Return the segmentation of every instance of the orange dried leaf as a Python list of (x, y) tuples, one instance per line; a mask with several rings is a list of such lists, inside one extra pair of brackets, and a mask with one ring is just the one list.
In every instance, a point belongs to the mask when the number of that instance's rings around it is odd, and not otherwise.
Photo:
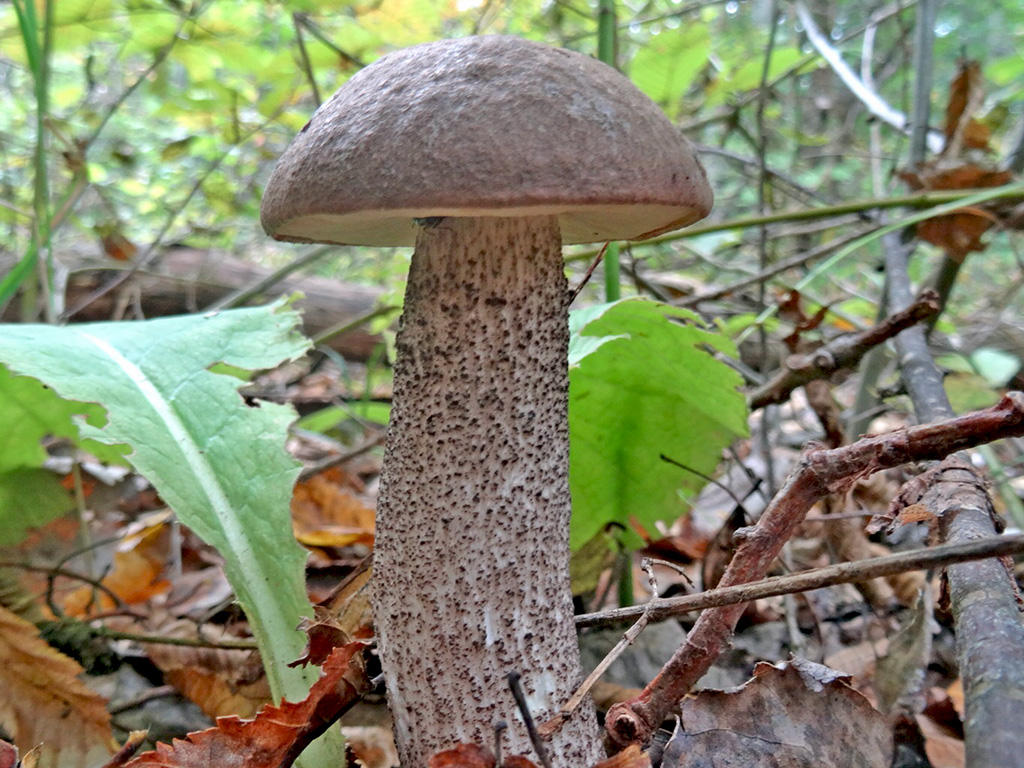
[(248, 684), (239, 684), (216, 673), (196, 667), (180, 667), (165, 672), (165, 680), (209, 716), (215, 718), (231, 715), (246, 717), (254, 716), (270, 699), (269, 685), (264, 678)]
[(322, 664), (335, 647), (346, 644), (350, 639), (336, 616), (325, 606), (318, 605), (314, 607), (315, 615), (313, 619), (305, 617), (300, 621), (299, 629), (307, 634), (307, 644), (302, 656), (294, 661), (289, 663), (288, 667), (304, 666), (311, 664), (318, 666)]
[(963, 130), (963, 146), (967, 148), (986, 149), (988, 145), (989, 131), (985, 125), (974, 119), (972, 115), (965, 112), (970, 108), (976, 108), (981, 102), (982, 79), (980, 63), (972, 60), (962, 60), (960, 64), (959, 70), (951, 84), (949, 101), (947, 105), (944, 128), (944, 134), (948, 142), (959, 130)]
[(321, 474), (312, 477), (296, 486), (291, 504), (294, 533), (297, 539), (306, 546), (340, 547), (358, 543), (372, 545), (374, 530), (374, 510), (365, 504), (350, 490)]
[(502, 768), (538, 768), (537, 764), (522, 755), (514, 755), (503, 760)]
[(614, 756), (595, 765), (593, 768), (650, 768), (651, 764), (649, 756), (641, 750), (639, 744), (633, 743), (624, 750)]
[(243, 720), (237, 717), (219, 717), (215, 728), (190, 734), (183, 740), (175, 740), (172, 745), (158, 744), (156, 750), (144, 753), (126, 764), (126, 768), (205, 768), (222, 765), (243, 765), (247, 768), (287, 768), (308, 744), (328, 729), (343, 712), (353, 705), (369, 687), (363, 667), (362, 642), (336, 649), (324, 665), (322, 678), (315, 683), (306, 699), (300, 702), (265, 707), (253, 720)]
[(441, 751), (431, 756), (428, 761), (428, 768), (495, 768), (495, 759), (493, 755), (488, 749), (472, 743), (463, 743), (457, 745), (453, 748)]
[(109, 755), (114, 747), (105, 700), (82, 684), (78, 678), (83, 669), (73, 660), (53, 648), (40, 638), (36, 627), (0, 606), (0, 724), (24, 751), (41, 744), (42, 750), (62, 766), (77, 767), (95, 764), (97, 757)]
[[(124, 552), (115, 552), (113, 556), (113, 569), (100, 582), (124, 603), (129, 604), (141, 603), (158, 594), (162, 594), (170, 589), (170, 582), (159, 578), (163, 569), (163, 563), (158, 563), (138, 550)], [(110, 596), (102, 592), (95, 592), (91, 586), (85, 585), (70, 592), (64, 599), (64, 610), (69, 616), (83, 617), (96, 612), (105, 612), (111, 610), (116, 606)]]

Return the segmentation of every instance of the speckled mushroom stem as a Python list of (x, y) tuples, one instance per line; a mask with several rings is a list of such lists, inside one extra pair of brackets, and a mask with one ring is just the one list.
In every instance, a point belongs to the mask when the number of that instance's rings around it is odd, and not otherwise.
[[(571, 695), (581, 676), (568, 575), (570, 499), (568, 481), (567, 289), (555, 217), (524, 218), (446, 218), (421, 226), (407, 287), (405, 307), (398, 334), (393, 406), (380, 492), (374, 567), (374, 604), (376, 628), (402, 768), (423, 768), (431, 754), (460, 742), (493, 745), (495, 722), (506, 720), (503, 754), (531, 754), (532, 749), (506, 680), (507, 672), (520, 671), (532, 715), (540, 722), (550, 717)], [(550, 741), (549, 752), (556, 768), (586, 768), (603, 757), (593, 709), (585, 706)]]

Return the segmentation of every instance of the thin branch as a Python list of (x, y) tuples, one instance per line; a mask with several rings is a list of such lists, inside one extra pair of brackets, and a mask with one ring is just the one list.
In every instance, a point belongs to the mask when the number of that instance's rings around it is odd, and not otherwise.
[[(798, 0), (795, 5), (798, 17), (806, 32), (809, 41), (827, 62), (846, 87), (865, 105), (870, 112), (889, 124), (904, 132), (909, 131), (909, 122), (906, 115), (891, 106), (875, 92), (868, 88), (846, 63), (839, 52), (830, 43), (818, 27), (805, 4)], [(928, 147), (937, 155), (941, 150), (944, 142), (940, 133), (929, 131), (927, 135)]]
[(847, 234), (824, 243), (808, 251), (795, 254), (762, 271), (724, 286), (679, 300), (675, 304), (682, 307), (693, 307), (705, 302), (723, 298), (751, 285), (766, 281), (788, 270), (803, 266), (848, 244), (873, 231), (873, 227), (858, 229), (851, 229)]
[[(815, 208), (808, 208), (774, 212), (765, 216), (748, 216), (696, 226), (644, 241), (635, 245), (655, 245), (722, 231), (751, 228), (766, 224), (823, 219), (859, 212), (902, 207), (925, 208), (956, 202), (977, 195), (986, 194), (986, 199), (1015, 198), (1024, 196), (1024, 187), (1016, 183), (997, 188), (960, 190), (935, 190), (880, 199), (853, 201)], [(590, 249), (567, 256), (567, 261), (578, 261), (591, 259), (597, 254), (597, 249)]]
[(937, 295), (932, 291), (925, 291), (915, 302), (905, 309), (895, 313), (861, 333), (839, 336), (823, 346), (807, 354), (793, 354), (786, 359), (782, 369), (770, 380), (748, 395), (748, 404), (752, 411), (768, 405), (784, 402), (794, 390), (816, 379), (824, 378), (841, 369), (854, 367), (868, 351), (891, 338), (907, 328), (935, 316), (940, 310)]
[[(1024, 554), (1024, 534), (988, 537), (965, 543), (944, 545), (902, 552), (851, 562), (841, 563), (805, 571), (677, 597), (657, 599), (643, 604), (578, 615), (575, 620), (578, 629), (610, 627), (634, 621), (644, 614), (653, 623), (712, 608), (861, 581), (913, 571), (943, 568), (952, 564), (984, 559)], [(834, 520), (839, 516), (820, 516), (818, 520)]]

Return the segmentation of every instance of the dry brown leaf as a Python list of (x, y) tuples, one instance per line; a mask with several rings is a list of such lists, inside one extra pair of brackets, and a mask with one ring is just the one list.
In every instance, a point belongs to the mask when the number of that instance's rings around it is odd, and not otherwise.
[(916, 715), (916, 721), (925, 740), (925, 751), (932, 768), (964, 768), (966, 760), (964, 743), (962, 739), (948, 729), (938, 724), (930, 718), (923, 715)]
[(438, 752), (431, 756), (428, 761), (428, 768), (495, 768), (495, 757), (488, 749), (472, 743), (461, 743), (452, 748)]
[(854, 768), (890, 765), (892, 754), (892, 736), (887, 721), (864, 697), (847, 684), (843, 676), (828, 667), (797, 659), (777, 666), (761, 662), (755, 667), (755, 677), (738, 689), (728, 692), (705, 690), (683, 700), (680, 727), (664, 750), (663, 768), (688, 768), (713, 764), (718, 768), (755, 768), (784, 765), (788, 768)]
[(379, 726), (357, 726), (347, 727), (343, 726), (341, 730), (344, 737), (346, 746), (359, 762), (360, 768), (392, 768), (400, 764), (391, 728)]
[[(160, 578), (163, 570), (163, 560), (158, 562), (141, 550), (133, 550), (113, 553), (113, 568), (100, 582), (124, 603), (129, 605), (144, 602), (154, 596), (169, 591), (171, 586), (168, 580)], [(63, 609), (67, 615), (80, 618), (99, 613), (109, 612), (116, 607), (111, 597), (103, 592), (95, 590), (88, 584), (71, 591), (63, 600)]]
[(156, 750), (144, 753), (126, 764), (125, 768), (208, 768), (212, 766), (243, 765), (247, 768), (287, 768), (310, 742), (326, 731), (346, 709), (356, 702), (369, 685), (365, 675), (362, 651), (366, 647), (361, 642), (336, 649), (324, 665), (322, 677), (315, 683), (306, 699), (301, 702), (266, 707), (252, 720), (243, 720), (237, 717), (221, 717), (214, 728), (190, 734), (183, 740), (175, 740), (172, 745), (158, 744)]
[[(961, 259), (969, 252), (984, 250), (980, 238), (997, 220), (993, 214), (979, 207), (962, 208), (954, 213), (925, 220), (917, 225), (917, 233), (920, 238), (947, 251), (952, 258)], [(913, 189), (918, 190), (990, 188), (1003, 185), (1012, 181), (1012, 172), (988, 170), (972, 164), (966, 164), (957, 167), (939, 170), (927, 169), (920, 173), (902, 172), (898, 174)]]
[(963, 720), (965, 710), (964, 707), (964, 695), (962, 679), (958, 678), (945, 690), (959, 716)]
[(303, 617), (299, 625), (299, 629), (307, 634), (307, 644), (302, 656), (288, 664), (289, 667), (304, 666), (311, 664), (319, 667), (336, 647), (346, 644), (350, 638), (341, 626), (338, 620), (326, 606), (316, 605), (314, 618)]
[(78, 676), (83, 670), (75, 661), (57, 651), (41, 639), (35, 626), (0, 606), (0, 723), (23, 751), (42, 744), (41, 765), (84, 766), (110, 754), (115, 749), (105, 700), (82, 684)]
[(536, 763), (521, 755), (514, 755), (503, 759), (502, 768), (538, 768)]
[[(253, 716), (270, 700), (270, 690), (257, 654), (251, 651), (217, 648), (153, 644), (146, 647), (148, 657), (164, 674), (166, 681), (213, 718), (230, 715)], [(196, 628), (192, 623), (183, 620), (146, 628), (147, 633), (156, 631), (165, 636), (174, 637), (197, 638)], [(208, 627), (204, 631), (204, 639), (212, 641), (238, 639), (220, 628)]]
[(333, 617), (338, 627), (350, 637), (357, 639), (367, 639), (373, 636), (372, 617), (372, 608), (370, 598), (370, 584), (372, 570), (368, 558), (340, 584), (324, 602), (324, 605)]
[(641, 750), (639, 744), (633, 743), (625, 749), (612, 757), (597, 764), (592, 768), (650, 768), (651, 764), (649, 756)]
[(948, 142), (962, 129), (962, 147), (987, 150), (990, 133), (987, 127), (975, 119), (968, 111), (972, 108), (976, 109), (981, 103), (983, 81), (980, 64), (972, 60), (961, 60), (957, 74), (951, 84), (949, 101), (947, 105), (944, 129), (944, 134)]
[(343, 486), (330, 473), (325, 472), (314, 476), (296, 485), (291, 503), (293, 527), (296, 538), (304, 545), (318, 547), (342, 547), (357, 543), (372, 546), (374, 538), (374, 510), (368, 506), (351, 490)]

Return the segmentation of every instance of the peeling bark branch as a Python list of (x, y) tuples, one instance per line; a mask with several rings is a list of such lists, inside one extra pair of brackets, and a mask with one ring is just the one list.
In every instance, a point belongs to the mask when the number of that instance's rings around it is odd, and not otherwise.
[[(1015, 392), (1007, 394), (996, 406), (937, 423), (917, 426), (880, 436), (868, 437), (838, 449), (809, 449), (754, 527), (740, 529), (735, 536), (740, 543), (719, 586), (728, 587), (762, 578), (786, 541), (790, 538), (814, 502), (828, 493), (844, 493), (856, 480), (878, 471), (917, 461), (939, 459), (960, 450), (1005, 437), (1024, 435), (1024, 394)], [(637, 698), (615, 705), (608, 713), (605, 726), (611, 741), (621, 748), (636, 740), (647, 741), (659, 725), (726, 647), (745, 606), (740, 603), (704, 611), (685, 642)]]
[(860, 333), (841, 336), (808, 354), (795, 354), (788, 357), (779, 373), (748, 396), (748, 403), (752, 410), (784, 402), (795, 389), (813, 380), (827, 377), (837, 370), (854, 367), (869, 350), (895, 336), (907, 328), (936, 315), (940, 309), (937, 293), (926, 289), (913, 304), (883, 320), (875, 326)]
[[(997, 768), (1018, 763), (1024, 751), (1024, 709), (1019, 705), (1024, 698), (1024, 630), (1013, 586), (995, 563), (968, 563), (948, 569), (950, 601), (955, 622), (956, 652), (965, 694), (965, 744), (967, 764), (975, 768)], [(958, 543), (993, 534), (995, 527), (988, 511), (990, 503), (979, 473), (964, 459), (960, 487), (955, 493), (936, 483), (935, 492), (947, 494), (944, 501), (933, 496), (929, 503), (941, 514), (940, 536), (946, 543)], [(901, 373), (919, 421), (932, 421), (946, 417), (953, 412), (943, 386), (942, 377), (930, 355), (922, 328), (913, 326), (896, 337)], [(893, 234), (884, 240), (889, 307), (898, 308), (910, 304), (911, 290), (907, 269), (908, 251)]]

